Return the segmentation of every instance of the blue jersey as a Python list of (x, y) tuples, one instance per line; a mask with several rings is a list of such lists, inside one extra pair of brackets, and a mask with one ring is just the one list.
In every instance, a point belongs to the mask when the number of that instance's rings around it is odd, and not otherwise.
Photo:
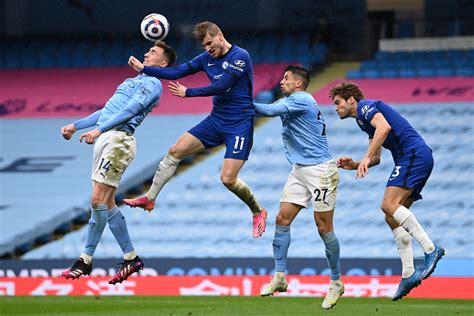
[[(113, 95), (107, 102), (102, 110), (97, 123), (100, 129), (106, 125), (105, 131), (111, 127), (133, 134), (135, 130), (142, 122), (149, 112), (158, 104), (162, 91), (162, 85), (159, 79), (142, 74), (132, 78), (128, 78), (121, 83)], [(134, 115), (130, 118), (128, 113), (134, 113)], [(126, 119), (125, 121), (120, 120), (122, 117)]]
[(291, 164), (310, 165), (316, 165), (333, 159), (328, 145), (325, 128), (325, 122), (315, 100), (311, 94), (304, 91), (300, 91), (294, 93), (287, 97), (281, 99), (270, 105), (256, 103), (255, 105), (257, 112), (268, 116), (280, 116), (283, 128), (282, 133), (282, 137), (285, 149), (286, 157)]
[(395, 163), (398, 163), (400, 157), (409, 152), (413, 148), (421, 146), (427, 146), (423, 139), (409, 123), (409, 122), (390, 106), (381, 101), (375, 100), (359, 100), (357, 107), (357, 116), (356, 121), (360, 128), (369, 135), (369, 139), (373, 138), (375, 132), (375, 128), (370, 123), (373, 117), (377, 113), (381, 113), (385, 118), (391, 128), (389, 133), (383, 144), (383, 147), (390, 150)]
[[(214, 58), (206, 51), (197, 56), (186, 64), (192, 69), (192, 72), (204, 71), (209, 79), (213, 84), (223, 79), (223, 75), (229, 75), (233, 77), (235, 82), (232, 86), (228, 87), (224, 93), (213, 96), (213, 103), (212, 114), (225, 118), (244, 118), (254, 116), (253, 95), (253, 66), (249, 55), (247, 51), (237, 46), (233, 45), (225, 55), (218, 58)], [(188, 88), (186, 92), (186, 96), (199, 96), (204, 88)]]

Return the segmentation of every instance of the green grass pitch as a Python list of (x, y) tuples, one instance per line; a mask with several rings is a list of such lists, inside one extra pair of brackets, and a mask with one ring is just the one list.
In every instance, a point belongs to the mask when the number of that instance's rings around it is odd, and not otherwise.
[(53, 296), (41, 297), (22, 296), (17, 297), (0, 297), (0, 315), (111, 315), (115, 316), (124, 315), (168, 315), (172, 316), (227, 315), (247, 316), (254, 315), (286, 315), (290, 316), (311, 315), (341, 315), (356, 316), (360, 315), (401, 316), (474, 315), (474, 300), (442, 300), (414, 299), (406, 298), (397, 302), (393, 302), (388, 298), (346, 298), (342, 297), (334, 308), (328, 311), (321, 308), (322, 298), (294, 297), (269, 297), (265, 298), (255, 297), (225, 297), (203, 296), (187, 297), (165, 296), (105, 296), (57, 297)]

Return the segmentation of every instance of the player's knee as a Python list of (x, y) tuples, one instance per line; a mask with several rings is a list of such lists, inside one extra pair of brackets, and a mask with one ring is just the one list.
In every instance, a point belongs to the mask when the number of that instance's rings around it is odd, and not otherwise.
[(331, 225), (328, 223), (322, 221), (318, 221), (316, 224), (319, 235), (324, 235), (332, 231), (332, 225)]
[(224, 174), (221, 174), (221, 178), (220, 176), (221, 181), (225, 187), (226, 186), (229, 190), (232, 190), (236, 182), (237, 178), (235, 177)]
[(104, 195), (99, 193), (93, 193), (91, 197), (91, 204), (93, 208), (97, 207), (99, 205), (108, 205), (113, 204), (113, 201), (109, 201), (112, 199), (110, 198), (106, 198), (108, 197)]
[(392, 203), (394, 202), (384, 200), (382, 203), (381, 208), (383, 212), (384, 212), (386, 216), (389, 216), (392, 217), (399, 205), (398, 203)]
[(291, 220), (280, 214), (277, 214), (276, 219), (276, 224), (282, 226), (290, 226), (291, 224)]
[(169, 154), (174, 156), (175, 157), (179, 157), (180, 150), (179, 149), (176, 145), (177, 144), (175, 144), (171, 146), (168, 151)]

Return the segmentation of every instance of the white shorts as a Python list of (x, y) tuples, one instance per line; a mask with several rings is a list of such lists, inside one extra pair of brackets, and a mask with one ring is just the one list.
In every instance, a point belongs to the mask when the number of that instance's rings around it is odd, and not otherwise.
[(110, 130), (100, 135), (94, 146), (94, 152), (92, 168), (92, 180), (117, 188), (123, 174), (130, 163), (134, 159), (136, 152), (136, 142), (134, 136), (126, 132), (114, 130)]
[(289, 175), (281, 196), (280, 202), (287, 202), (303, 206), (307, 209), (312, 199), (314, 202), (314, 211), (319, 212), (324, 212), (331, 211), (335, 209), (337, 190), (337, 186), (339, 182), (339, 176), (336, 163), (332, 160), (320, 164), (308, 166), (300, 165), (294, 165), (292, 170)]

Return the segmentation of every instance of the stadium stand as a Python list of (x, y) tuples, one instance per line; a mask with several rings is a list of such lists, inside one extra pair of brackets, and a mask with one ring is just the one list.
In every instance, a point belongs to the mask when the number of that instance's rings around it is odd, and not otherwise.
[(381, 42), (380, 48), (375, 54), (374, 59), (363, 61), (358, 70), (352, 70), (347, 72), (346, 77), (350, 79), (371, 78), (400, 78), (423, 77), (452, 77), (457, 76), (470, 77), (474, 76), (474, 56), (473, 37), (466, 36), (452, 39), (445, 39), (433, 40), (429, 39), (403, 40), (398, 39), (391, 42)]
[[(120, 80), (135, 73), (127, 68), (100, 68), (102, 69), (8, 70), (9, 76), (0, 77), (0, 94), (6, 98), (0, 106), (1, 124), (1, 156), (4, 166), (0, 169), (2, 193), (0, 201), (1, 213), (0, 256), (11, 256), (23, 254), (36, 244), (43, 244), (72, 230), (75, 224), (84, 224), (89, 216), (84, 212), (89, 208), (91, 147), (74, 141), (66, 144), (59, 134), (60, 127), (75, 120), (76, 116), (65, 120), (64, 115), (71, 109), (86, 107), (85, 113), (72, 111), (72, 115), (87, 115), (107, 98)], [(119, 196), (141, 184), (153, 174), (162, 156), (179, 136), (202, 119), (210, 110), (210, 100), (206, 98), (177, 99), (165, 91), (155, 114), (161, 115), (147, 118), (145, 126), (137, 131), (138, 147), (138, 156), (124, 176), (123, 183), (118, 192)], [(261, 64), (255, 66), (254, 92), (268, 92), (259, 97), (263, 100), (273, 99), (273, 94), (266, 90), (276, 85), (286, 64)], [(208, 84), (205, 75), (195, 75), (180, 81), (189, 86), (202, 86)], [(37, 108), (42, 104), (47, 106), (55, 103), (56, 112)], [(26, 90), (22, 83), (26, 77), (33, 86)], [(192, 115), (176, 116), (176, 114), (199, 113)], [(20, 100), (14, 97), (22, 95), (26, 98)], [(147, 134), (142, 136), (141, 130), (147, 130)], [(74, 195), (66, 194), (72, 190)]]
[[(123, 39), (91, 40), (45, 40), (41, 39), (27, 42), (11, 40), (5, 40), (0, 43), (0, 69), (25, 69), (48, 68), (77, 68), (100, 67), (119, 67), (125, 65), (130, 54), (140, 58), (146, 53), (152, 43), (141, 39)], [(237, 45), (248, 49), (252, 56), (254, 64), (263, 63), (276, 63), (299, 62), (309, 66), (313, 63), (323, 64), (327, 54), (327, 46), (323, 43), (311, 44), (310, 35), (288, 36), (277, 36), (268, 34), (254, 36), (250, 39), (246, 38), (240, 40), (238, 36)], [(202, 52), (199, 46), (191, 39), (181, 39), (175, 38), (168, 41), (178, 51), (178, 63), (186, 62)]]
[[(274, 226), (273, 219), (277, 211), (279, 196), (290, 167), (285, 159), (279, 134), (280, 124), (279, 119), (274, 119), (256, 130), (254, 146), (251, 157), (242, 171), (241, 177), (251, 186), (263, 205), (268, 208), (270, 216), (269, 224), (263, 238), (255, 241), (251, 236), (251, 218), (248, 209), (224, 188), (219, 181), (219, 166), (223, 152), (219, 151), (196, 166), (172, 179), (161, 193), (155, 210), (150, 215), (140, 210), (122, 207), (137, 249), (144, 257), (270, 257)], [(470, 158), (474, 152), (473, 125), (474, 111), (470, 103), (419, 103), (395, 106), (423, 135), (434, 151), (435, 167), (431, 180), (423, 192), (424, 200), (414, 205), (413, 210), (435, 241), (444, 245), (451, 257), (474, 257), (472, 246), (474, 240), (469, 228), (473, 225), (470, 213), (474, 206), (472, 198), (474, 167)], [(381, 166), (370, 170), (369, 178), (356, 182), (353, 172), (341, 171), (341, 183), (339, 188), (335, 225), (341, 245), (342, 257), (397, 257), (397, 251), (390, 231), (384, 222), (379, 206), (387, 176), (393, 167), (390, 155), (384, 152)], [(327, 124), (330, 146), (335, 156), (350, 154), (355, 157), (362, 157), (368, 141), (351, 120), (340, 121), (331, 107), (322, 107)], [(306, 209), (293, 223), (290, 257), (325, 256), (313, 224), (312, 213)], [(22, 258), (29, 259), (67, 258), (82, 251), (84, 228), (28, 253)], [(111, 233), (107, 230), (97, 250), (96, 258), (118, 257), (120, 253)], [(143, 128), (141, 138), (148, 139), (153, 134), (148, 128)], [(415, 254), (420, 256), (422, 251), (415, 246)], [(462, 145), (457, 141), (462, 138)], [(427, 110), (431, 115), (426, 117)]]

